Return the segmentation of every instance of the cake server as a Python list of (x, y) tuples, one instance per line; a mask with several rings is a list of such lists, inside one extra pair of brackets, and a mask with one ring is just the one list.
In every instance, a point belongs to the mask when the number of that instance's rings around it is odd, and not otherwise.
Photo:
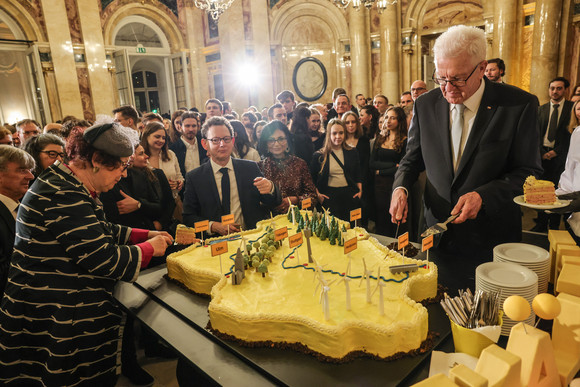
[(459, 214), (451, 215), (446, 221), (438, 223), (433, 226), (429, 228), (421, 234), (421, 237), (424, 238), (428, 236), (438, 234), (447, 231), (447, 225), (448, 223), (453, 221), (454, 220), (459, 216), (461, 212), (457, 213)]

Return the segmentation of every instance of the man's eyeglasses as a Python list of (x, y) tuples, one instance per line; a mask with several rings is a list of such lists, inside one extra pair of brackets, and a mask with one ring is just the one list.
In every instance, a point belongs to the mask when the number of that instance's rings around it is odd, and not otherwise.
[(205, 140), (212, 142), (211, 143), (215, 145), (219, 145), (223, 140), (224, 144), (228, 144), (232, 141), (233, 137), (231, 136), (226, 136), (224, 137), (214, 137), (210, 139), (209, 138)]
[(40, 151), (40, 153), (44, 153), (48, 155), (49, 158), (55, 159), (58, 157), (60, 157), (64, 159), (65, 155), (65, 153), (64, 152), (50, 151)]
[(411, 92), (414, 92), (426, 90), (426, 88), (420, 87), (416, 88), (411, 88)]
[(285, 137), (280, 137), (276, 138), (269, 138), (267, 141), (268, 145), (273, 145), (276, 143), (283, 144), (287, 142), (287, 138)]
[(455, 87), (460, 87), (465, 86), (468, 80), (479, 66), (481, 63), (480, 61), (475, 67), (469, 75), (468, 77), (462, 80), (456, 79), (458, 80), (448, 80), (445, 78), (437, 78), (436, 75), (436, 71), (433, 72), (432, 79), (433, 80), (435, 84), (437, 84), (441, 86), (446, 86), (447, 83), (449, 83)]

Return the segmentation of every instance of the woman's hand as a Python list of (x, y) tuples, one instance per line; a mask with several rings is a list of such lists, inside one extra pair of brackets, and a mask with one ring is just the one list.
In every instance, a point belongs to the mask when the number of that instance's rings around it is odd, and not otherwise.
[(177, 190), (180, 191), (181, 191), (184, 185), (184, 180), (179, 180), (177, 183)]
[(358, 193), (357, 193), (352, 197), (354, 198), (358, 198), (359, 200), (362, 196), (362, 190), (359, 190)]
[(125, 198), (117, 202), (117, 204), (118, 210), (121, 215), (130, 213), (135, 211), (139, 209), (140, 206), (138, 201), (135, 199), (126, 194), (121, 190), (120, 191), (121, 195)]
[(153, 248), (154, 249), (153, 256), (163, 256), (165, 253), (167, 247), (171, 244), (167, 238), (161, 235), (158, 235), (154, 237), (148, 240), (148, 241)]
[(174, 242), (173, 238), (168, 232), (164, 231), (158, 231), (150, 230), (148, 234), (148, 238), (150, 239), (156, 237), (156, 236), (160, 236), (164, 238), (168, 241), (168, 245), (173, 243)]
[(317, 190), (316, 191), (319, 203), (321, 204), (323, 203), (325, 199), (329, 199), (329, 197), (325, 195), (320, 193), (317, 188)]
[(155, 230), (160, 231), (162, 230), (162, 226), (160, 222), (156, 220), (154, 222), (153, 220), (153, 225), (154, 223)]

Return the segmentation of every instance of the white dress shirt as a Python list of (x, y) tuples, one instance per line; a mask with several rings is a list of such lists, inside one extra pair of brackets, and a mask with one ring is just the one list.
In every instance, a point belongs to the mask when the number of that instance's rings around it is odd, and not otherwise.
[[(231, 212), (234, 216), (235, 223), (239, 224), (243, 228), (245, 229), (245, 225), (242, 213), (240, 201), (238, 191), (237, 182), (234, 171), (231, 156), (229, 160), (225, 166), (228, 170), (228, 174), (230, 182), (230, 206)], [(216, 183), (219, 196), (221, 202), (222, 198), (221, 185), (222, 177), (222, 173), (219, 169), (224, 168), (210, 159), (211, 166), (213, 171)], [(211, 230), (211, 223), (210, 228)]]
[[(457, 161), (457, 165), (454, 165), (455, 170), (457, 168), (470, 133), (478, 111), (481, 102), (485, 87), (485, 83), (482, 79), (480, 86), (477, 90), (473, 95), (463, 102), (465, 108), (463, 112), (463, 130), (461, 140), (459, 156)], [(453, 104), (450, 104), (450, 108), (449, 112), (450, 118), (450, 129), (453, 125), (452, 118), (452, 110)]]
[[(569, 149), (566, 162), (565, 169), (560, 178), (556, 194), (559, 195), (580, 191), (580, 125), (574, 129), (574, 130), (571, 136)], [(580, 212), (573, 212), (568, 219), (568, 222), (571, 228), (577, 236), (580, 236)]]
[(197, 138), (194, 138), (194, 143), (193, 145), (188, 142), (181, 136), (181, 141), (185, 144), (186, 148), (185, 163), (184, 161), (186, 173), (200, 166), (200, 161)]
[(6, 196), (2, 194), (0, 194), (0, 200), (6, 207), (11, 213), (14, 217), (15, 221), (16, 220), (17, 210), (19, 203), (18, 201), (14, 201), (13, 199)]

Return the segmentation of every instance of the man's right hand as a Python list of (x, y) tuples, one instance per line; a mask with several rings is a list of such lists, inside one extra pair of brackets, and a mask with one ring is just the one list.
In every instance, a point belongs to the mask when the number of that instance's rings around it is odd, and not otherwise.
[[(211, 227), (211, 231), (218, 234), (223, 235), (227, 235), (228, 233), (228, 225), (224, 225), (220, 222), (213, 222)], [(240, 225), (235, 223), (229, 225), (229, 233), (239, 232), (240, 230)]]
[(391, 219), (392, 223), (398, 223), (400, 222), (405, 223), (406, 221), (408, 210), (407, 196), (404, 189), (396, 189), (392, 195), (389, 213), (391, 214)]
[(163, 256), (169, 243), (170, 239), (162, 235), (158, 235), (146, 241), (154, 248), (153, 256)]

